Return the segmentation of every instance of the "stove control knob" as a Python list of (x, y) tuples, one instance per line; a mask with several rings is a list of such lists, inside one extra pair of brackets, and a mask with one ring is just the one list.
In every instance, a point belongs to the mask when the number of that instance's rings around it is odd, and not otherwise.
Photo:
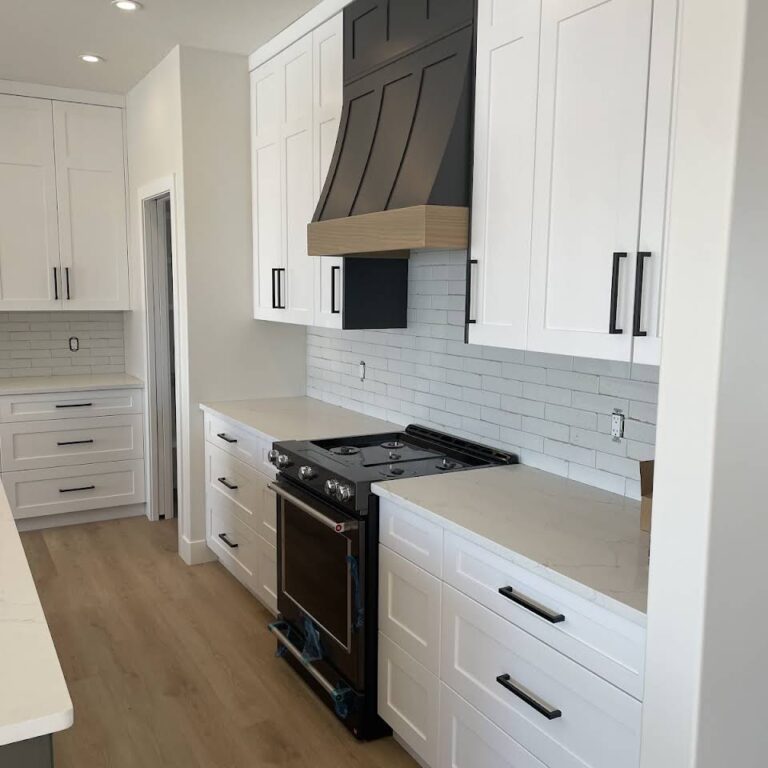
[(334, 479), (328, 479), (325, 484), (325, 493), (331, 496), (335, 496), (339, 486), (338, 480)]
[(268, 461), (274, 465), (277, 463), (278, 455), (279, 457), (279, 453), (276, 449), (271, 449), (267, 455)]
[(278, 468), (283, 469), (287, 467), (291, 464), (290, 460), (288, 456), (284, 454), (279, 454), (276, 460), (276, 464)]
[(340, 485), (338, 488), (337, 493), (339, 500), (345, 502), (350, 500), (354, 495), (354, 488), (350, 485)]
[(313, 467), (309, 466), (301, 466), (298, 473), (300, 478), (303, 480), (310, 480), (316, 477), (317, 473)]

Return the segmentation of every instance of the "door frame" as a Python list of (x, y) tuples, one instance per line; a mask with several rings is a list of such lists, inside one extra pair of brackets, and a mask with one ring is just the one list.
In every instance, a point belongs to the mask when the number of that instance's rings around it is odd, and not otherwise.
[(174, 315), (174, 330), (173, 335), (174, 353), (176, 438), (177, 442), (176, 469), (177, 475), (177, 513), (180, 521), (187, 506), (187, 500), (184, 465), (187, 432), (183, 427), (182, 397), (185, 383), (182, 373), (186, 368), (186, 350), (182, 346), (179, 277), (179, 249), (177, 236), (178, 218), (177, 211), (176, 178), (172, 175), (157, 180), (140, 188), (137, 193), (139, 234), (145, 303), (146, 340), (145, 351), (145, 369), (147, 373), (145, 391), (145, 442), (147, 493), (147, 518), (154, 521), (160, 520), (157, 506), (158, 490), (158, 479), (156, 475), (157, 444), (152, 438), (153, 432), (151, 426), (157, 419), (155, 352), (155, 336), (152, 330), (155, 325), (154, 305), (148, 300), (151, 293), (148, 280), (151, 273), (147, 268), (148, 253), (145, 236), (145, 202), (166, 196), (170, 196), (172, 265), (172, 284)]

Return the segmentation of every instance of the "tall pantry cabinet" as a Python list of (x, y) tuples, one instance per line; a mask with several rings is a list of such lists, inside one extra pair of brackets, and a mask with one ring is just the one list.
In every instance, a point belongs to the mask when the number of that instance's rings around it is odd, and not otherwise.
[(123, 111), (117, 108), (0, 94), (0, 310), (128, 310), (129, 302)]
[(604, 359), (659, 363), (663, 261), (677, 0), (479, 0), (474, 201), (472, 240), (473, 292), (469, 342)]

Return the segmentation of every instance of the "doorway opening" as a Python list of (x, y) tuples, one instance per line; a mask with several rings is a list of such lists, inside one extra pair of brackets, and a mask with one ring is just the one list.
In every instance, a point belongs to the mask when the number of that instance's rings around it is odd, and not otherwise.
[(149, 486), (149, 518), (155, 520), (179, 517), (179, 473), (176, 364), (177, 352), (175, 343), (177, 323), (175, 315), (173, 213), (171, 191), (165, 192), (142, 199), (145, 280), (147, 309), (147, 367)]

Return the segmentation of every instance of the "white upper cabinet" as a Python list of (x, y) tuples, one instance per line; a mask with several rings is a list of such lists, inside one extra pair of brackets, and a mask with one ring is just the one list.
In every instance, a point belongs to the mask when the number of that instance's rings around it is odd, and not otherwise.
[(317, 196), (314, 163), (314, 120), (315, 76), (313, 34), (308, 34), (251, 73), (253, 214), (254, 236), (255, 318), (309, 325), (313, 323), (315, 310), (315, 260), (308, 255), (306, 229), (312, 217)]
[(479, 0), (472, 253), (473, 267), (469, 342), (623, 361), (659, 362), (661, 293), (676, 24), (676, 0)]
[(125, 167), (122, 109), (58, 102), (42, 99), (0, 95), (0, 310), (117, 310), (129, 308), (129, 290), (126, 218)]
[(21, 97), (0, 95), (0, 310), (49, 310), (57, 307), (55, 279), (59, 268), (59, 252), (53, 134), (52, 106), (50, 101)]
[(56, 102), (53, 106), (61, 264), (63, 271), (62, 293), (64, 309), (79, 310), (129, 309), (129, 292), (125, 192), (125, 165), (122, 110), (108, 107)]
[[(314, 186), (313, 209), (317, 204), (325, 182), (335, 148), (343, 102), (343, 15), (338, 14), (313, 32), (314, 90), (313, 127), (313, 156)], [(315, 325), (336, 328), (342, 328), (342, 300), (341, 281), (343, 277), (343, 258), (315, 258)]]
[(469, 343), (522, 348), (526, 347), (533, 193), (540, 11), (541, 3), (535, 0), (481, 0), (478, 7), (477, 32), (477, 71), (475, 121), (475, 143), (471, 257), (478, 262), (473, 267), (473, 293), (474, 323), (469, 326)]

